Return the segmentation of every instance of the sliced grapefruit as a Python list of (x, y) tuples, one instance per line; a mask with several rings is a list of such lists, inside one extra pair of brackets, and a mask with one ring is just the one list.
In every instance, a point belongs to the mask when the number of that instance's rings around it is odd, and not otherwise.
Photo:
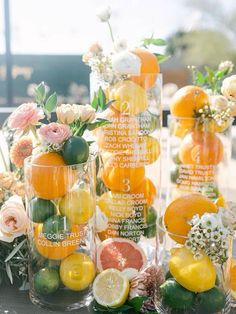
[(133, 241), (128, 239), (120, 238), (111, 238), (102, 242), (98, 249), (97, 256), (97, 267), (100, 272), (107, 269), (112, 268), (122, 271), (127, 268), (133, 268), (139, 271), (145, 266), (147, 261), (144, 251)]

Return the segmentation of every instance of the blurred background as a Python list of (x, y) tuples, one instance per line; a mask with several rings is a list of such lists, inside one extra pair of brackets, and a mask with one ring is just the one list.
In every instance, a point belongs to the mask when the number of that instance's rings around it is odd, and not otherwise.
[(31, 101), (35, 84), (43, 80), (54, 90), (59, 94), (59, 103), (87, 103), (89, 99), (89, 69), (82, 61), (82, 55), (93, 42), (98, 41), (107, 48), (112, 47), (107, 27), (104, 23), (97, 22), (96, 14), (102, 6), (110, 5), (113, 12), (111, 20), (115, 35), (119, 38), (128, 40), (131, 46), (139, 43), (144, 37), (160, 37), (167, 40), (166, 54), (172, 57), (162, 65), (162, 71), (164, 75), (164, 109), (168, 108), (168, 100), (176, 89), (190, 82), (191, 78), (186, 65), (196, 65), (200, 67), (205, 64), (215, 67), (222, 61), (227, 59), (236, 63), (236, 0), (230, 0), (144, 0), (115, 0), (111, 1), (83, 0), (0, 0), (0, 108), (1, 113), (24, 102)]

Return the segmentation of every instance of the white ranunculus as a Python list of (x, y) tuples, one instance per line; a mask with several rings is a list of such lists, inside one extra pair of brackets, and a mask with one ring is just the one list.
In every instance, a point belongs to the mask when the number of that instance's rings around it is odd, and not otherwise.
[(106, 7), (106, 8), (101, 9), (97, 14), (98, 19), (102, 22), (108, 22), (111, 16), (111, 11), (110, 7)]
[(214, 95), (210, 97), (210, 105), (211, 109), (213, 109), (217, 111), (219, 111), (226, 110), (228, 106), (228, 101), (226, 97), (221, 95)]
[(232, 62), (232, 61), (227, 60), (222, 62), (218, 65), (220, 66), (217, 68), (221, 71), (227, 70), (227, 74), (229, 74), (233, 71), (234, 65)]
[(140, 75), (141, 65), (141, 61), (139, 57), (138, 57), (134, 54), (133, 53), (126, 50), (126, 51), (121, 52), (114, 55), (112, 59), (112, 66), (113, 70), (121, 74)]
[(123, 51), (127, 49), (127, 41), (124, 39), (118, 39), (120, 40), (116, 40), (114, 44), (114, 49), (117, 53)]
[(233, 75), (223, 80), (221, 90), (222, 94), (229, 100), (234, 101), (236, 101), (236, 75)]
[(78, 115), (81, 122), (85, 122), (89, 123), (93, 121), (95, 119), (96, 115), (96, 111), (91, 105), (87, 104), (85, 105), (79, 105), (78, 107), (79, 113)]

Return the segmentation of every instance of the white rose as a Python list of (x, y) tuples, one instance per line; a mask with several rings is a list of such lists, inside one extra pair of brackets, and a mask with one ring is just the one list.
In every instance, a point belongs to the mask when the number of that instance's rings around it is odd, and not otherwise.
[(236, 75), (233, 75), (223, 80), (221, 90), (222, 94), (229, 100), (236, 101)]
[(97, 13), (97, 16), (101, 23), (102, 22), (108, 22), (111, 16), (111, 11), (110, 7), (106, 7), (108, 8), (104, 8)]
[(1, 208), (0, 213), (0, 240), (6, 242), (11, 242), (16, 238), (26, 233), (28, 219), (27, 216), (22, 200), (19, 196), (15, 195), (11, 197), (5, 202)]
[(80, 105), (78, 106), (79, 112), (79, 118), (81, 122), (86, 122), (90, 123), (91, 122), (95, 119), (96, 115), (96, 111), (91, 105), (87, 104), (85, 105)]
[(120, 40), (116, 40), (114, 44), (114, 49), (116, 52), (120, 52), (126, 50), (127, 48), (127, 41), (123, 39), (118, 39)]
[(140, 75), (141, 65), (141, 61), (139, 57), (138, 57), (134, 54), (128, 51), (124, 51), (114, 55), (112, 59), (112, 66), (113, 70), (119, 73), (124, 74), (136, 75)]
[(65, 124), (70, 124), (74, 122), (74, 121), (78, 119), (79, 111), (78, 105), (74, 104), (73, 105), (67, 104), (62, 104), (56, 108), (56, 112), (58, 120), (62, 123)]
[(222, 62), (218, 65), (220, 66), (217, 68), (221, 71), (227, 70), (227, 74), (231, 73), (233, 71), (234, 65), (231, 61), (227, 60)]
[(210, 106), (211, 108), (217, 110), (215, 111), (219, 111), (226, 110), (228, 106), (228, 102), (227, 98), (221, 95), (214, 95), (210, 97)]

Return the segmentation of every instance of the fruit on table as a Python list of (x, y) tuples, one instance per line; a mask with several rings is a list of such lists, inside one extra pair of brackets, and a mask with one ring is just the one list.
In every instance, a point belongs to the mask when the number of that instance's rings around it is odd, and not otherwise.
[(158, 140), (152, 136), (148, 135), (146, 136), (139, 136), (138, 140), (138, 144), (137, 149), (135, 152), (136, 156), (137, 156), (137, 160), (147, 165), (154, 163), (159, 157), (160, 155), (160, 144)]
[(147, 98), (145, 90), (140, 86), (132, 81), (128, 80), (121, 80), (112, 87), (109, 92), (109, 99), (113, 99), (116, 100), (112, 103), (112, 107), (122, 113), (134, 115), (143, 112), (147, 109), (148, 104), (147, 102)]
[(205, 292), (199, 293), (197, 296), (197, 304), (200, 313), (208, 314), (213, 313), (217, 313), (221, 311), (224, 307), (226, 303), (226, 298), (224, 293), (219, 287), (215, 287)]
[(159, 116), (150, 112), (151, 111), (146, 110), (146, 111), (141, 113), (137, 115), (137, 119), (139, 124), (139, 130), (140, 134), (145, 135), (151, 134), (153, 132), (157, 129), (161, 127), (160, 126)]
[(59, 288), (60, 282), (59, 274), (58, 274), (57, 270), (56, 270), (52, 268), (44, 268), (40, 270), (34, 275), (33, 281), (34, 283), (34, 287), (35, 291), (39, 294), (46, 295), (54, 293)]
[(88, 222), (88, 221), (93, 215), (95, 208), (95, 201), (91, 195), (90, 194), (89, 190), (79, 188), (77, 189), (69, 192), (60, 200), (59, 205), (59, 209), (61, 214), (67, 217), (69, 221), (73, 224), (84, 224)]
[[(149, 178), (145, 177), (141, 184), (132, 192), (135, 194), (136, 194), (136, 199), (139, 200), (143, 200), (142, 204), (147, 205), (149, 206), (153, 204), (154, 201), (156, 196), (157, 196), (157, 192), (156, 188), (154, 184)], [(138, 196), (139, 195), (141, 196)]]
[(73, 165), (83, 163), (87, 161), (89, 156), (89, 146), (86, 140), (83, 138), (79, 136), (71, 136), (65, 143), (63, 147), (62, 154), (65, 161), (67, 165)]
[(34, 235), (35, 245), (38, 252), (44, 257), (48, 259), (57, 260), (61, 260), (63, 259), (74, 252), (79, 245), (81, 241), (83, 238), (83, 232), (84, 234), (83, 228), (78, 226), (79, 225), (73, 225), (71, 228), (71, 232), (65, 240), (60, 242), (54, 242), (47, 240), (42, 231), (43, 225), (39, 224), (35, 226)]
[(148, 89), (154, 86), (157, 78), (157, 75), (160, 71), (160, 67), (156, 56), (152, 53), (146, 49), (142, 48), (135, 48), (130, 51), (140, 58), (141, 62), (140, 76), (132, 76), (131, 79), (134, 83), (135, 82), (141, 86), (146, 89)]
[[(143, 232), (143, 228), (140, 227), (140, 224), (136, 223), (134, 220), (134, 218), (129, 218), (121, 221), (118, 232), (117, 237), (126, 238), (131, 240), (135, 242), (135, 243), (139, 242), (141, 235)], [(107, 236), (106, 239), (108, 238)]]
[(87, 255), (83, 253), (73, 253), (73, 254), (64, 259), (61, 263), (60, 268), (60, 276), (61, 280), (66, 287), (72, 290), (76, 291), (80, 291), (86, 289), (92, 282), (95, 276), (95, 267), (94, 263), (91, 258)]
[(46, 238), (50, 241), (55, 242), (59, 242), (65, 240), (65, 238), (67, 238), (70, 233), (71, 229), (71, 225), (66, 216), (58, 215), (56, 215), (49, 218), (44, 222), (43, 227), (43, 233), (45, 237)]
[(181, 138), (182, 138), (190, 131), (195, 127), (195, 122), (194, 118), (179, 118), (181, 119), (171, 121), (170, 126), (170, 133), (175, 136)]
[(215, 204), (219, 207), (225, 207), (226, 206), (226, 202), (224, 196), (221, 194), (219, 194), (217, 199), (215, 200)]
[(101, 174), (104, 183), (110, 190), (120, 192), (133, 192), (141, 184), (144, 179), (145, 174), (145, 170), (143, 166), (139, 166), (135, 167), (135, 166), (129, 159), (133, 157), (128, 154), (115, 154), (110, 157), (106, 163), (105, 162), (104, 168)]
[(182, 309), (182, 310), (190, 308), (193, 305), (195, 297), (195, 294), (181, 286), (174, 278), (168, 278), (160, 287), (160, 293), (162, 297), (164, 304), (174, 309)]
[(30, 202), (30, 206), (29, 215), (31, 220), (36, 223), (42, 223), (50, 217), (55, 215), (57, 213), (57, 209), (54, 203), (49, 200), (46, 200), (38, 198), (33, 198)]
[(190, 250), (185, 247), (181, 247), (179, 248), (173, 248), (171, 251), (171, 256), (169, 262), (169, 268), (170, 272), (179, 284), (183, 286), (184, 288), (193, 292), (203, 292), (213, 288), (215, 286), (216, 278), (216, 270), (213, 264), (208, 256), (202, 251), (202, 257), (198, 259), (195, 259), (193, 254)]
[(208, 132), (204, 132), (197, 130), (188, 134), (187, 134), (180, 145), (179, 154), (180, 161), (184, 164), (190, 164), (211, 165), (217, 165), (222, 161), (224, 153), (224, 149), (223, 144), (216, 134)]
[(170, 106), (170, 110), (172, 115), (177, 117), (184, 118), (190, 118), (194, 117), (194, 113), (205, 106), (209, 104), (209, 98), (207, 94), (202, 88), (197, 86), (190, 85), (182, 88), (178, 90), (174, 96)]
[(193, 216), (197, 214), (201, 217), (205, 212), (212, 213), (217, 213), (218, 209), (216, 205), (210, 200), (206, 197), (200, 194), (192, 193), (180, 197), (175, 200), (166, 208), (164, 216), (164, 224), (169, 236), (174, 240), (179, 243), (185, 243), (187, 235), (191, 228), (189, 222)]
[(33, 157), (32, 160), (31, 172), (30, 177), (32, 186), (37, 197), (49, 200), (58, 198), (64, 196), (69, 189), (73, 186), (75, 179), (75, 171), (67, 167), (64, 160), (60, 154), (53, 152), (48, 153), (42, 153)]
[(98, 304), (102, 305), (102, 306), (114, 308), (122, 306), (126, 301), (128, 297), (129, 291), (129, 281), (126, 275), (116, 269), (108, 269), (103, 271), (98, 275), (94, 281), (93, 286), (93, 295)]
[(104, 111), (101, 117), (108, 120), (112, 123), (107, 125), (106, 125), (95, 130), (96, 140), (98, 144), (101, 149), (106, 151), (115, 153), (125, 151), (128, 149), (132, 151), (134, 147), (138, 142), (138, 137), (139, 127), (138, 122), (136, 116), (132, 115), (128, 115), (119, 113), (118, 111), (113, 109), (109, 107), (109, 108)]
[(98, 248), (97, 253), (97, 267), (100, 272), (104, 270), (109, 268), (113, 268), (117, 269), (121, 271), (127, 268), (134, 268), (140, 271), (146, 264), (146, 257), (142, 248), (137, 245), (134, 241), (128, 239), (120, 238), (111, 238), (102, 242)]

